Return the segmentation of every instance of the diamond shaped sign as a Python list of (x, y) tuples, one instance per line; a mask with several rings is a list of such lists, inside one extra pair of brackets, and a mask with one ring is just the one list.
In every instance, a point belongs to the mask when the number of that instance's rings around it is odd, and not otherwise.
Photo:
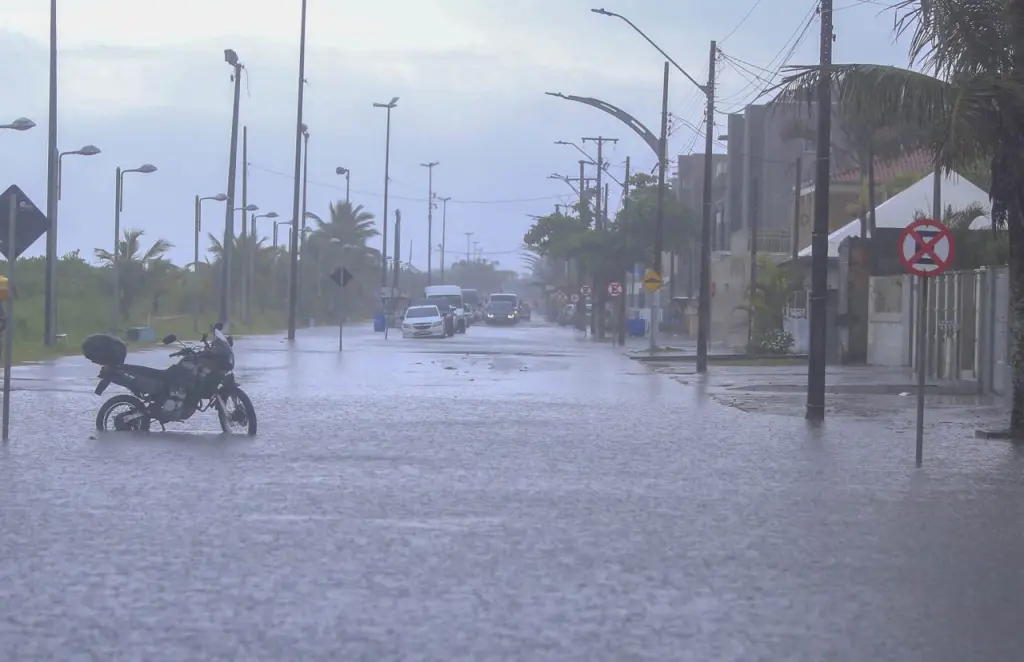
[(0, 252), (5, 258), (10, 259), (10, 250), (8, 244), (12, 201), (16, 205), (15, 230), (15, 258), (19, 257), (39, 239), (49, 229), (49, 219), (28, 197), (18, 186), (12, 185), (0, 195)]

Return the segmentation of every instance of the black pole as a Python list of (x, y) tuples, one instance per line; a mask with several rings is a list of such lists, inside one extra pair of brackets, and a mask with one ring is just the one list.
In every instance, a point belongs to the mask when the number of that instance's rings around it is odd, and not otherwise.
[(400, 274), (401, 266), (400, 259), (401, 253), (400, 249), (401, 235), (401, 214), (400, 210), (395, 210), (395, 229), (394, 233), (393, 284), (394, 294), (397, 295), (400, 282)]
[[(626, 336), (626, 304), (627, 290), (624, 282), (620, 292), (618, 304), (618, 344), (624, 347)], [(627, 155), (625, 163), (625, 177), (623, 187), (623, 220), (628, 223), (630, 168), (630, 157)], [(629, 233), (627, 227), (620, 227), (622, 246), (622, 276), (625, 280), (626, 273), (630, 271), (628, 263), (628, 248), (627, 244)]]
[(57, 253), (57, 191), (58, 183), (57, 108), (57, 0), (50, 1), (49, 86), (47, 209), (49, 223), (46, 245), (44, 325), (44, 343), (48, 346), (54, 345), (56, 340), (56, 275)]
[(298, 239), (300, 206), (302, 151), (302, 133), (305, 55), (307, 0), (302, 0), (301, 10), (300, 45), (295, 137), (293, 188), (293, 209), (291, 231), (291, 246), (289, 270), (288, 325), (287, 340), (295, 340), (296, 318), (298, 262)]
[(219, 320), (226, 329), (230, 327), (231, 266), (233, 238), (233, 224), (235, 205), (235, 186), (237, 167), (237, 154), (238, 142), (241, 64), (236, 58), (233, 64), (233, 71), (234, 89), (227, 190), (224, 233), (222, 248), (222, 284), (220, 298)]
[(242, 126), (242, 152), (241, 195), (242, 221), (239, 245), (243, 251), (241, 266), (239, 294), (241, 301), (240, 311), (236, 308), (236, 312), (240, 312), (244, 322), (248, 317), (246, 300), (248, 285), (247, 281), (248, 253), (247, 241), (248, 237), (248, 223), (247, 214), (248, 198), (247, 194), (248, 182), (247, 126)]
[(807, 398), (805, 418), (821, 422), (825, 416), (825, 404), (827, 297), (830, 172), (831, 101), (832, 10), (832, 0), (821, 0), (820, 70), (818, 84), (816, 168), (814, 204), (814, 223), (811, 242), (812, 256), (811, 294), (809, 300), (810, 345), (809, 352)]
[(194, 202), (195, 206), (194, 211), (194, 254), (192, 278), (191, 282), (192, 288), (191, 295), (193, 299), (192, 303), (193, 313), (193, 332), (198, 334), (199, 299), (198, 276), (199, 246), (199, 242), (201, 227), (201, 200), (199, 195), (197, 194)]
[(799, 248), (799, 236), (801, 205), (802, 165), (802, 158), (797, 156), (795, 164), (796, 171), (794, 197), (794, 214), (792, 230), (791, 253), (791, 258), (794, 263), (794, 269), (796, 269), (796, 263), (798, 259)]
[(388, 215), (389, 170), (390, 152), (390, 130), (391, 106), (386, 107), (386, 142), (385, 157), (384, 190), (382, 230), (381, 273), (381, 286), (386, 288), (387, 282), (387, 259)]
[(707, 371), (711, 310), (711, 283), (710, 268), (712, 233), (712, 208), (713, 150), (715, 102), (715, 71), (717, 51), (717, 44), (713, 40), (710, 45), (708, 82), (705, 91), (707, 98), (705, 136), (705, 148), (703, 186), (700, 262), (700, 270), (698, 304), (698, 329), (696, 370), (699, 374)]

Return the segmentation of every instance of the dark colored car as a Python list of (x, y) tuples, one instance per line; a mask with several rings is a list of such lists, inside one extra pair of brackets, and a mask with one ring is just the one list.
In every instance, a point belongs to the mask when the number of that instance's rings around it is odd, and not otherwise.
[(489, 303), (485, 309), (484, 319), (486, 325), (514, 325), (519, 321), (519, 317), (515, 307), (512, 303), (498, 301)]
[(519, 315), (520, 319), (526, 321), (530, 321), (531, 317), (531, 309), (530, 305), (526, 303), (521, 303), (519, 310)]

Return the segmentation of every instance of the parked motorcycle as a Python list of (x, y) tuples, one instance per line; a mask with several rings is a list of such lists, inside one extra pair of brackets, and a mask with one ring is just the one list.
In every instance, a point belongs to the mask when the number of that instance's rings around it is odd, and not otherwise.
[(199, 343), (188, 344), (181, 342), (172, 333), (163, 339), (163, 345), (179, 344), (181, 348), (169, 356), (182, 358), (177, 363), (163, 370), (146, 366), (126, 364), (127, 347), (119, 338), (104, 334), (91, 335), (83, 341), (82, 352), (88, 360), (101, 366), (95, 393), (100, 396), (112, 383), (127, 388), (131, 393), (112, 396), (100, 408), (96, 417), (96, 429), (102, 431), (148, 431), (154, 420), (164, 429), (166, 423), (187, 421), (194, 413), (215, 409), (222, 431), (226, 434), (257, 434), (257, 418), (251, 399), (236, 383), (233, 372), (234, 365), (233, 338), (223, 334), (221, 324), (213, 326), (212, 341), (204, 333)]

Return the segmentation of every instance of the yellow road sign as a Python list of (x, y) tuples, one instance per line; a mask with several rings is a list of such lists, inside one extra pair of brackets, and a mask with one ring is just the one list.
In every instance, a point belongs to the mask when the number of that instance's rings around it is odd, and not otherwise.
[(656, 272), (652, 270), (647, 270), (643, 280), (644, 285), (649, 292), (654, 292), (660, 289), (663, 283), (661, 276)]

